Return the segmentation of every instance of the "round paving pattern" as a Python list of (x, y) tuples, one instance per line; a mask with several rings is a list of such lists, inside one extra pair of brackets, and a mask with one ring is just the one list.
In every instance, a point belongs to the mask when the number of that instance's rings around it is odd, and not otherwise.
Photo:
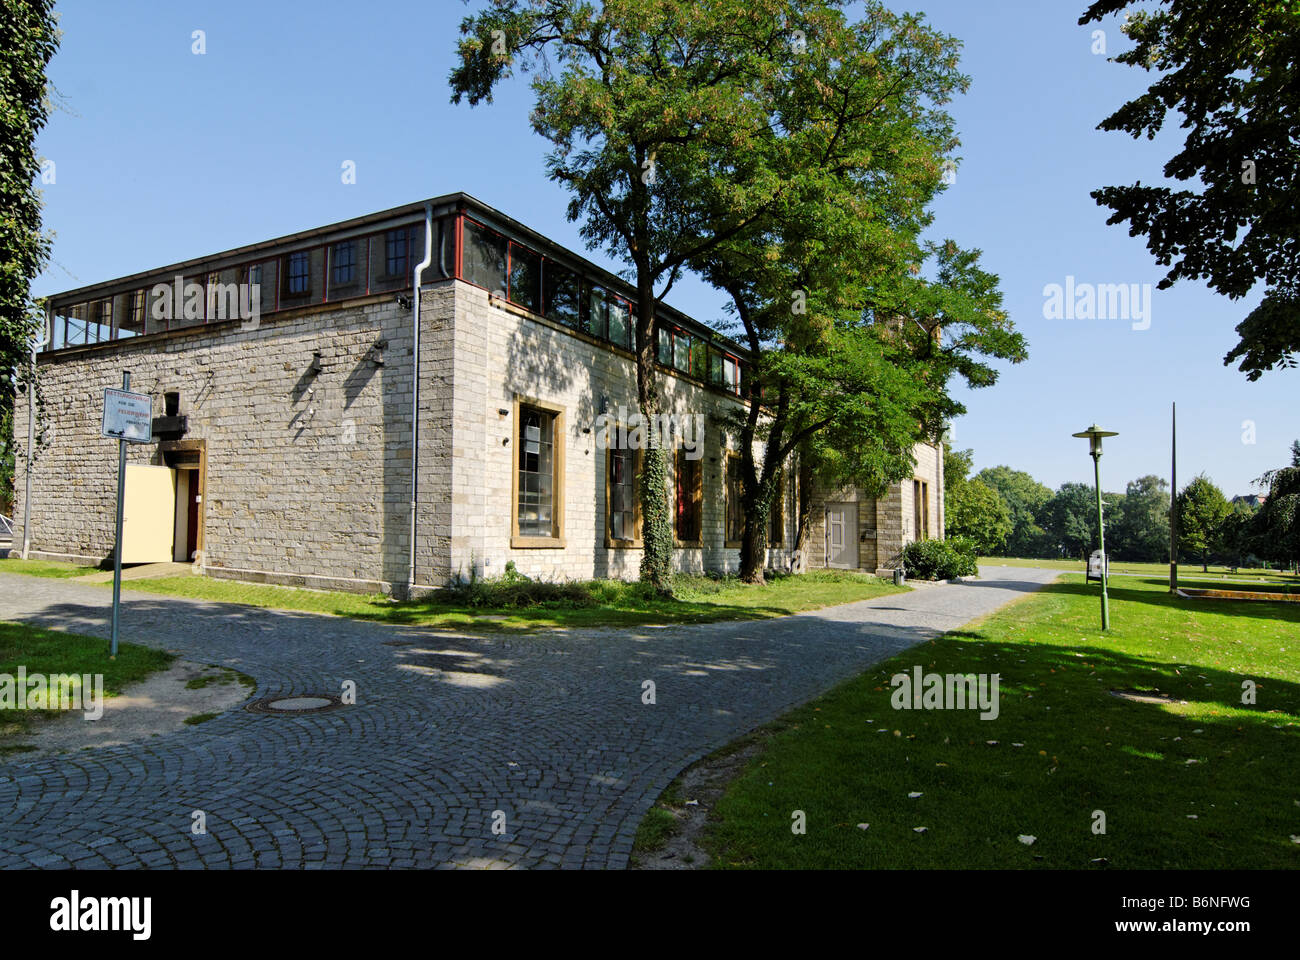
[[(587, 630), (486, 638), (128, 592), (122, 599), (122, 637), (252, 675), (261, 699), (335, 699), (354, 684), (357, 702), (304, 709), (274, 719), (234, 709), (199, 726), (132, 744), (32, 760), (0, 758), (0, 868), (133, 867), (287, 868), (624, 867), (640, 818), (684, 766), (900, 650), (957, 627), (1057, 577), (1057, 571), (993, 567), (980, 582), (922, 590), (779, 620), (647, 629)], [(96, 586), (0, 574), (0, 618), (107, 637), (110, 598)], [(642, 703), (642, 681), (656, 683), (656, 704)]]

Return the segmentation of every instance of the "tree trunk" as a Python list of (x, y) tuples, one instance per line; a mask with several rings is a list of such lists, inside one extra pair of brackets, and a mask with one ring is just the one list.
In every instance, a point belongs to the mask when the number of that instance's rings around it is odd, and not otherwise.
[(799, 456), (797, 513), (792, 573), (805, 573), (808, 568), (808, 552), (810, 543), (812, 486), (813, 482), (811, 459), (805, 455), (807, 451), (801, 451)]
[(764, 484), (752, 493), (746, 489), (742, 494), (742, 509), (744, 517), (742, 532), (740, 579), (745, 583), (761, 585), (765, 583), (765, 567), (768, 527), (771, 506), (770, 496), (764, 495), (769, 484)]
[[(643, 554), (640, 569), (640, 579), (653, 585), (659, 593), (671, 593), (672, 555), (673, 551), (672, 514), (668, 497), (668, 452), (656, 446), (643, 451), (639, 491), (641, 501)], [(638, 308), (636, 332), (638, 406), (648, 428), (655, 424), (660, 405), (655, 376), (655, 301), (647, 264), (637, 263)]]

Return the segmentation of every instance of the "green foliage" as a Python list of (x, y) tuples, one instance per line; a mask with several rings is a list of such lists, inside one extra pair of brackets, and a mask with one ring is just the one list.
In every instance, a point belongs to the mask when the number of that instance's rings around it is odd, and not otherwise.
[(668, 454), (664, 449), (653, 448), (643, 451), (640, 484), (644, 551), (642, 556), (640, 573), (643, 581), (654, 585), (664, 593), (670, 592), (674, 543), (673, 536), (672, 516), (666, 492), (669, 488)]
[(1156, 561), (1168, 558), (1170, 537), (1169, 520), (1171, 504), (1167, 481), (1153, 475), (1147, 475), (1130, 482), (1123, 500), (1108, 520), (1107, 549), (1114, 559), (1133, 561)]
[(14, 502), (15, 462), (15, 449), (13, 433), (13, 396), (5, 391), (0, 393), (0, 514), (10, 515)]
[(1241, 341), (1225, 356), (1224, 365), (1240, 360), (1239, 368), (1252, 381), (1275, 367), (1293, 367), (1300, 344), (1300, 261), (1295, 254), (1295, 239), (1300, 233), (1300, 89), (1294, 66), (1300, 58), (1300, 9), (1285, 0), (1242, 0), (1228, 5), (1216, 0), (1163, 0), (1152, 8), (1135, 0), (1096, 0), (1080, 19), (1080, 25), (1126, 10), (1125, 33), (1135, 45), (1113, 60), (1156, 74), (1152, 86), (1100, 123), (1100, 129), (1154, 139), (1176, 112), (1178, 126), (1186, 131), (1183, 147), (1163, 166), (1165, 177), (1188, 184), (1193, 190), (1138, 184), (1100, 188), (1091, 195), (1112, 211), (1108, 224), (1128, 223), (1130, 234), (1147, 236), (1148, 248), (1161, 265), (1172, 265), (1159, 287), (1167, 288), (1180, 279), (1205, 280), (1213, 290), (1235, 299), (1246, 296), (1259, 280), (1268, 287), (1263, 302), (1236, 328)]
[(33, 149), (36, 137), (47, 121), (49, 109), (44, 70), (59, 44), (51, 0), (0, 0), (0, 143), (0, 379), (6, 379), (9, 370), (18, 369), (20, 380), (25, 378), (31, 339), (43, 317), (30, 298), (30, 285), (48, 260), (50, 240), (41, 230), (41, 200), (38, 188), (39, 164)]
[(965, 537), (973, 541), (979, 553), (984, 555), (995, 554), (1002, 548), (1013, 529), (1009, 511), (996, 490), (977, 479), (960, 482), (955, 488), (945, 486), (945, 530), (949, 537)]
[(1180, 549), (1199, 556), (1203, 565), (1208, 564), (1208, 555), (1220, 547), (1224, 523), (1231, 512), (1231, 507), (1222, 492), (1202, 473), (1194, 478), (1178, 496), (1178, 529)]
[(1087, 484), (1067, 482), (1040, 509), (1038, 516), (1039, 523), (1051, 538), (1059, 553), (1084, 558), (1097, 544), (1097, 521), (1095, 488)]
[(1008, 556), (1023, 557), (1057, 557), (1061, 552), (1056, 543), (1038, 523), (1037, 514), (1053, 496), (1051, 489), (1035, 480), (1027, 472), (1014, 470), (1006, 465), (984, 469), (974, 478), (996, 490), (1008, 511), (1012, 528), (1002, 553)]
[[(943, 105), (968, 82), (957, 70), (957, 44), (913, 15), (894, 15), (872, 0), (850, 21), (844, 0), (609, 0), (598, 6), (576, 0), (498, 0), (465, 21), (450, 82), (454, 101), (482, 102), (515, 70), (535, 72), (533, 129), (553, 145), (546, 161), (550, 175), (573, 193), (568, 212), (589, 245), (628, 265), (637, 285), (636, 345), (639, 407), (655, 413), (654, 314), (660, 299), (683, 271), (694, 270), (730, 295), (756, 366), (745, 382), (745, 399), (755, 406), (761, 393), (774, 416), (761, 426), (756, 415), (737, 419), (746, 516), (745, 576), (762, 578), (762, 524), (776, 472), (798, 445), (818, 434), (827, 468), (870, 487), (911, 475), (911, 447), (962, 408), (945, 391), (954, 372), (979, 387), (997, 379), (980, 354), (1019, 362), (1026, 353), (1002, 306), (996, 277), (979, 269), (979, 254), (948, 243), (922, 246), (918, 238), (931, 220), (926, 207), (942, 185), (942, 161), (957, 144)], [(652, 459), (645, 458), (642, 480), (645, 548), (642, 577), (663, 586), (671, 552), (671, 510)], [(756, 465), (751, 447), (765, 442), (764, 462)], [(933, 262), (933, 281), (915, 275)]]
[(1253, 541), (1260, 555), (1286, 563), (1293, 563), (1300, 558), (1300, 439), (1291, 444), (1291, 465), (1267, 472), (1257, 482), (1268, 485), (1270, 493), (1254, 519), (1252, 529)]
[(911, 542), (904, 548), (903, 559), (906, 576), (924, 580), (951, 579), (966, 576), (974, 576), (978, 573), (976, 545), (969, 538), (955, 537), (945, 540), (924, 540)]
[(597, 602), (588, 584), (581, 582), (560, 582), (536, 581), (518, 572), (514, 561), (509, 561), (502, 576), (493, 578), (480, 578), (472, 576), (448, 588), (444, 593), (449, 602), (475, 608), (523, 609), (531, 608), (562, 608), (575, 609), (594, 606)]

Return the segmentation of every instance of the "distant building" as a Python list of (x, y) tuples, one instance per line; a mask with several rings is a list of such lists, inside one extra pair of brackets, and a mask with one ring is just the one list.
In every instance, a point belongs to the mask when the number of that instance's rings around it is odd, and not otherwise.
[[(636, 577), (642, 550), (636, 450), (602, 447), (598, 427), (636, 412), (632, 289), (626, 282), (465, 194), (454, 194), (58, 294), (49, 300), (49, 348), (38, 356), (51, 443), (33, 469), (32, 544), (37, 557), (100, 562), (112, 553), (117, 460), (115, 444), (99, 436), (103, 393), (130, 371), (133, 391), (153, 395), (155, 444), (130, 446), (123, 562), (193, 561), (209, 576), (366, 591), (405, 588), (411, 547), (414, 268), (428, 255), (419, 290), (420, 332), (416, 587), (439, 587), (471, 572), (498, 575), (511, 560), (523, 574), (547, 578)], [(656, 335), (666, 412), (705, 423), (697, 458), (678, 450), (672, 464), (677, 568), (684, 571), (738, 570), (740, 525), (736, 439), (721, 428), (721, 415), (737, 406), (750, 355), (741, 345), (665, 306)], [(943, 535), (942, 446), (919, 445), (915, 475), (876, 499), (859, 490), (815, 491), (808, 565), (891, 573), (907, 541)], [(772, 522), (770, 565), (791, 565), (798, 470), (787, 467)], [(26, 436), (26, 400), (20, 396), (15, 424)], [(16, 490), (25, 489), (21, 459)]]

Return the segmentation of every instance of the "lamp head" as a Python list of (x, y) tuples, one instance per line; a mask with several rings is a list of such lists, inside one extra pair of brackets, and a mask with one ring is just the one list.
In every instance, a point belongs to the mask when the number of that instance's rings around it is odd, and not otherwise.
[(1094, 424), (1086, 430), (1072, 434), (1073, 437), (1086, 438), (1090, 441), (1090, 454), (1094, 457), (1100, 457), (1102, 453), (1102, 439), (1105, 437), (1111, 437), (1119, 434), (1113, 431), (1105, 431)]

